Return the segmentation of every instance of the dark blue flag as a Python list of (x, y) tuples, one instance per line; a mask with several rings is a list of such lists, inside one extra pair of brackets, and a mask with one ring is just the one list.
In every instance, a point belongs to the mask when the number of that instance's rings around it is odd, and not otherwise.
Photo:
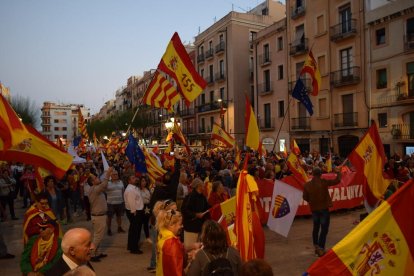
[(126, 154), (130, 162), (134, 164), (135, 166), (135, 171), (138, 172), (143, 173), (147, 173), (147, 169), (145, 161), (145, 157), (135, 138), (134, 138), (132, 134), (130, 134), (128, 140), (128, 144), (126, 148)]
[(311, 116), (313, 115), (313, 105), (309, 97), (305, 87), (301, 79), (299, 78), (296, 83), (292, 93), (292, 97), (298, 100), (304, 105)]
[(82, 137), (80, 136), (76, 136), (75, 138), (74, 136), (73, 143), (74, 148), (75, 147), (79, 146), (80, 142)]

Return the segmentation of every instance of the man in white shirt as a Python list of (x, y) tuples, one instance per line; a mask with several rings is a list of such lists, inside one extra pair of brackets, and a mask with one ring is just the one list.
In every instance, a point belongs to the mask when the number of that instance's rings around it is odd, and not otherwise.
[(140, 254), (144, 253), (139, 249), (139, 242), (141, 234), (141, 230), (144, 216), (144, 205), (142, 197), (138, 187), (137, 186), (137, 179), (134, 175), (128, 176), (128, 185), (125, 190), (124, 195), (124, 199), (127, 217), (128, 217), (130, 224), (128, 232), (128, 244), (127, 249), (133, 254)]

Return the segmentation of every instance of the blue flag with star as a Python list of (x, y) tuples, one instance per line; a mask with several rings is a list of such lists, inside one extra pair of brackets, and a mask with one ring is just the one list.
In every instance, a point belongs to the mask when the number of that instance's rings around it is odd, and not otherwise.
[(147, 173), (147, 169), (144, 154), (139, 146), (137, 140), (132, 136), (134, 135), (130, 134), (129, 133), (128, 144), (126, 148), (126, 153), (127, 157), (131, 163), (133, 163), (135, 167), (135, 171), (138, 172), (143, 173)]
[(300, 78), (298, 78), (292, 93), (292, 97), (300, 101), (305, 107), (311, 116), (313, 115), (313, 105), (309, 97), (305, 86)]

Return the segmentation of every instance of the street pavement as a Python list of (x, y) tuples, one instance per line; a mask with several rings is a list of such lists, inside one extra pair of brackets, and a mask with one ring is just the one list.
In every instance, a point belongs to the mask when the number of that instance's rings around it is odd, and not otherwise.
[[(265, 227), (266, 245), (265, 259), (273, 268), (274, 275), (301, 275), (318, 257), (315, 256), (311, 238), (312, 226), (312, 220), (309, 215), (308, 217), (296, 217), (291, 228), (288, 238), (279, 235)], [(140, 255), (135, 255), (131, 254), (126, 250), (127, 238), (127, 233), (116, 233), (116, 222), (113, 221), (112, 231), (114, 236), (109, 236), (105, 235), (102, 246), (103, 250), (109, 255), (98, 263), (92, 263), (97, 275), (154, 275), (145, 270), (149, 265), (151, 253), (151, 245), (145, 242), (142, 247), (144, 254)], [(0, 227), (3, 233), (8, 249), (9, 253), (16, 255), (16, 259), (0, 260), (0, 276), (7, 275), (21, 275), (19, 266), (22, 249), (22, 231), (23, 215), (24, 209), (16, 209), (16, 213), (20, 219), (15, 221), (9, 220), (0, 223)], [(364, 209), (356, 209), (352, 210), (342, 210), (331, 214), (331, 221), (327, 241), (327, 248), (330, 248), (342, 239), (355, 225)], [(86, 216), (82, 216), (74, 218), (75, 222), (62, 227), (66, 230), (75, 227), (84, 227), (91, 230), (91, 221), (86, 221)], [(123, 222), (123, 228), (127, 231), (129, 223), (125, 216)], [(20, 207), (18, 202), (16, 207)]]

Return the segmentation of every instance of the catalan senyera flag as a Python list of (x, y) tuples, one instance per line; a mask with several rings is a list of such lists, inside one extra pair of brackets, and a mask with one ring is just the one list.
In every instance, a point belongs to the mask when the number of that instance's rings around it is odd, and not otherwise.
[(299, 146), (297, 144), (295, 139), (293, 139), (292, 148), (292, 152), (297, 155), (299, 155), (301, 152)]
[(163, 176), (167, 171), (163, 169), (163, 168), (159, 166), (158, 161), (153, 155), (149, 153), (145, 147), (144, 146), (142, 150), (143, 152), (145, 157), (145, 161), (147, 166), (147, 173), (153, 183), (155, 183), (155, 181)]
[(257, 202), (259, 205), (258, 192), (258, 187), (254, 177), (248, 174), (246, 170), (243, 170), (240, 174), (237, 185), (236, 200), (235, 234), (237, 238), (237, 243), (236, 245), (240, 253), (242, 260), (246, 261), (257, 258), (264, 258), (264, 250), (265, 242), (263, 229), (260, 220), (257, 207)]
[(69, 154), (60, 150), (58, 146), (48, 140), (36, 130), (32, 127), (28, 125), (24, 125), (27, 130), (26, 138), (22, 142), (17, 145), (13, 146), (7, 150), (0, 153), (0, 159), (9, 161), (22, 162), (47, 170), (58, 178), (62, 178), (71, 165), (72, 163), (73, 157)]
[(309, 179), (305, 171), (302, 167), (300, 162), (296, 155), (292, 152), (289, 155), (286, 163), (291, 171), (292, 171), (293, 176), (303, 183), (305, 183), (309, 181)]
[(412, 219), (414, 215), (414, 180), (409, 180), (389, 198), (381, 204), (361, 222), (346, 236), (323, 256), (310, 266), (306, 272), (310, 275), (406, 275), (404, 276), (414, 275), (414, 220)]
[(153, 107), (161, 108), (165, 108), (170, 112), (174, 112), (174, 106), (180, 99), (180, 95), (177, 90), (173, 85), (163, 74), (156, 71), (150, 84), (147, 89), (143, 98), (144, 103)]
[(158, 69), (165, 73), (175, 80), (177, 84), (179, 93), (185, 100), (187, 105), (198, 97), (198, 95), (202, 93), (207, 84), (203, 77), (198, 74), (188, 54), (179, 37), (178, 33), (175, 32), (158, 66)]
[(313, 89), (311, 94), (314, 96), (317, 96), (319, 91), (321, 87), (322, 80), (321, 79), (321, 74), (318, 68), (317, 63), (315, 59), (311, 50), (310, 50), (307, 57), (306, 58), (300, 74), (307, 73), (311, 76)]
[(81, 109), (79, 109), (78, 116), (78, 126), (79, 130), (82, 135), (82, 138), (89, 140), (89, 137), (87, 131), (85, 120), (81, 111)]
[(372, 122), (372, 125), (351, 153), (349, 154), (348, 159), (356, 169), (357, 173), (361, 175), (364, 182), (363, 184), (364, 190), (364, 196), (369, 205), (375, 206), (378, 200), (381, 200), (388, 186), (391, 182), (391, 179), (388, 179), (383, 172), (385, 161), (385, 154), (382, 142), (375, 122)]
[(17, 145), (25, 139), (27, 135), (27, 131), (24, 125), (18, 116), (4, 96), (0, 94), (0, 138), (2, 146), (1, 149), (6, 150), (11, 147)]
[(233, 148), (235, 143), (235, 139), (228, 133), (218, 125), (219, 124), (214, 123), (211, 135), (211, 139), (213, 144), (226, 148)]
[(256, 118), (253, 109), (249, 100), (247, 96), (246, 97), (246, 106), (245, 123), (246, 135), (245, 140), (246, 140), (245, 144), (252, 149), (257, 151), (259, 147), (259, 141), (260, 141), (259, 137), (260, 135), (258, 126)]

